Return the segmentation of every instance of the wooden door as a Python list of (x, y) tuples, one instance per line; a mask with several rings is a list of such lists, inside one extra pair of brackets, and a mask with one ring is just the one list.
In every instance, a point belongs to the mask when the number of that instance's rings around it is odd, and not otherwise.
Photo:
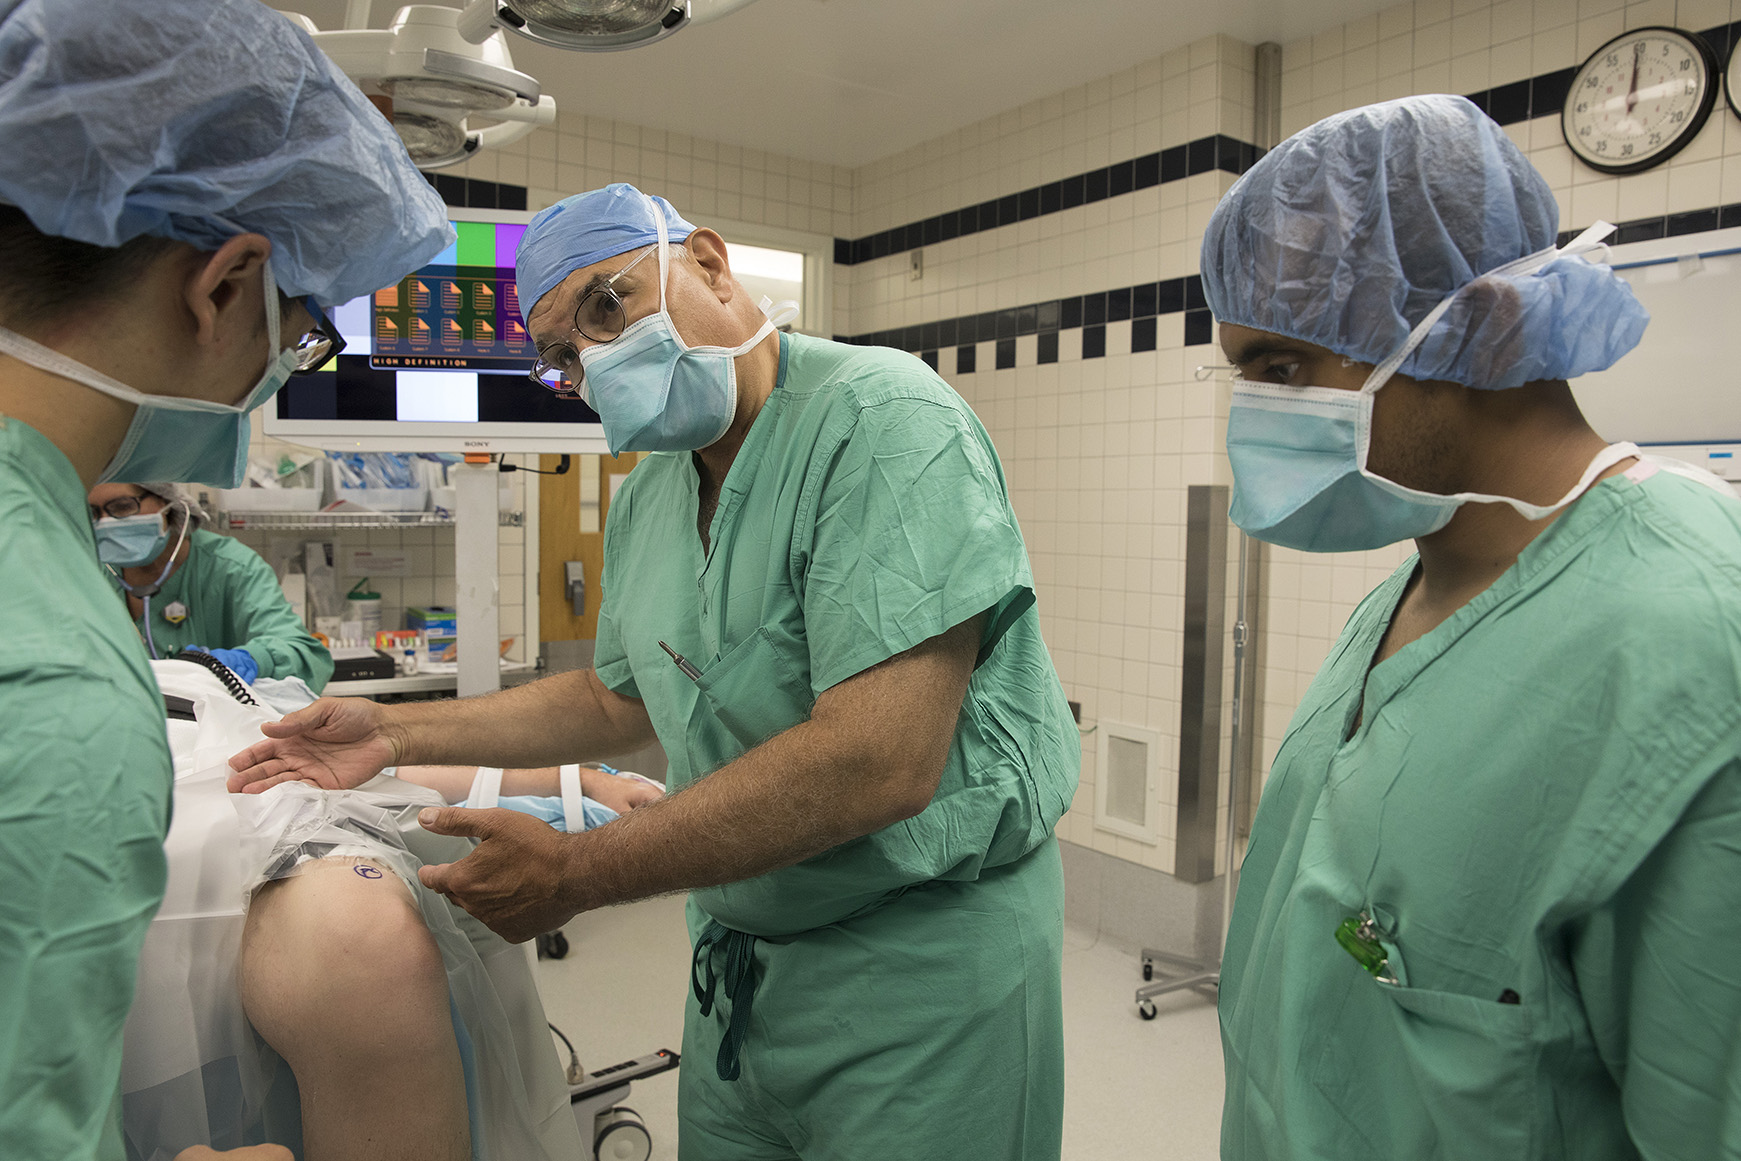
[[(619, 457), (580, 454), (567, 474), (539, 476), (540, 498), (539, 543), (539, 572), (540, 636), (546, 641), (596, 639), (603, 559), (603, 529), (613, 488), (613, 477), (625, 477), (639, 458), (639, 453), (626, 453)], [(575, 616), (565, 588), (565, 562), (579, 559), (585, 568), (586, 597), (583, 615)], [(560, 456), (543, 455), (539, 466), (546, 472), (555, 470)]]

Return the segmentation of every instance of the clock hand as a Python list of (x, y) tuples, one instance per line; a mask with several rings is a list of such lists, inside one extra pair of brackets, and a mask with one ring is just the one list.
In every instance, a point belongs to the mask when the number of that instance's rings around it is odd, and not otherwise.
[(1642, 41), (1635, 46), (1632, 73), (1626, 103), (1626, 109), (1629, 116), (1633, 112), (1638, 100), (1637, 86), (1640, 58), (1643, 48)]

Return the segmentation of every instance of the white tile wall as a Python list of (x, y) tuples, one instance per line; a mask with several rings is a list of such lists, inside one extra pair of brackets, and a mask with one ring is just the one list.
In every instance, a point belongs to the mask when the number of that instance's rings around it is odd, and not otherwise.
[[(855, 171), (852, 237), (860, 237), (1217, 133), (1251, 140), (1252, 49), (1225, 37), (1206, 40), (1141, 65), (961, 129)], [(1196, 237), (1231, 175), (1211, 173), (925, 247), (923, 280), (910, 282), (905, 252), (836, 271), (836, 302), (850, 301), (850, 334), (865, 333), (1196, 272)]]
[[(853, 170), (560, 110), (556, 123), (504, 148), (483, 152), (465, 164), (441, 171), (446, 174), (528, 186), (528, 208), (536, 211), (566, 196), (621, 180), (668, 199), (687, 218), (704, 226), (710, 219), (778, 227), (833, 237), (850, 235), (854, 183)], [(838, 333), (847, 333), (846, 306), (837, 292), (833, 325)]]
[[(1632, 27), (1662, 24), (1699, 32), (1741, 18), (1741, 7), (1728, 0), (1503, 0), (1460, 0), (1455, 4), (1423, 0), (1398, 6), (1283, 49), (1282, 129), (1288, 135), (1323, 117), (1374, 101), (1427, 92), (1469, 93), (1578, 65), (1605, 41)], [(1508, 132), (1552, 185), (1559, 201), (1563, 228), (1581, 228), (1597, 218), (1622, 220), (1702, 208), (1741, 199), (1741, 126), (1720, 97), (1708, 124), (1685, 150), (1658, 168), (1624, 178), (1605, 175), (1576, 163), (1563, 141), (1557, 114), (1508, 126)]]

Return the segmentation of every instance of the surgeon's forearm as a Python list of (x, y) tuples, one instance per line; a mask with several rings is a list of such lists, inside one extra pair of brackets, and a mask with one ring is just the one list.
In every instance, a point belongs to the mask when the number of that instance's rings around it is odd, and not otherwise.
[(561, 673), (509, 690), (461, 700), (408, 703), (386, 708), (389, 730), (395, 735), (401, 764), (491, 766), (510, 768), (539, 768), (619, 754), (638, 749), (654, 739), (651, 723), (642, 702), (609, 691), (589, 668)]
[(602, 827), (564, 840), (569, 862), (565, 882), (577, 911), (659, 894), (738, 881), (795, 863), (921, 812), (935, 793), (952, 741), (978, 644), (980, 619), (975, 619), (824, 696), (812, 717), (679, 792)]

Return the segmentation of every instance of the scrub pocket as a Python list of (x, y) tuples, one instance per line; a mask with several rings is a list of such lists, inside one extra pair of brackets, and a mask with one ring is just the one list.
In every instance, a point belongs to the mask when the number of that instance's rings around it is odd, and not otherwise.
[(1532, 1156), (1540, 1048), (1536, 1015), (1525, 1007), (1455, 993), (1383, 984), (1348, 962), (1349, 987), (1339, 1014), (1322, 1031), (1325, 1047), (1311, 1078), (1364, 1146), (1388, 1156), (1415, 1158), (1508, 1158)]
[(814, 700), (808, 681), (791, 659), (789, 647), (783, 650), (772, 629), (764, 625), (709, 666), (696, 683), (711, 711), (746, 750), (808, 719)]

